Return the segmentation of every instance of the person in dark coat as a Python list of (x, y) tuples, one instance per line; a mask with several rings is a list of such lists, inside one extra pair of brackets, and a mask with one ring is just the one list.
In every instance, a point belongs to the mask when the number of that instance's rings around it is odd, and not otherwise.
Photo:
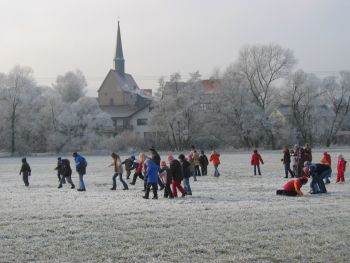
[(23, 181), (26, 187), (30, 186), (29, 185), (29, 176), (31, 176), (31, 169), (28, 163), (27, 162), (26, 158), (22, 158), (22, 164), (19, 174), (20, 176), (22, 173)]
[(172, 176), (172, 192), (174, 197), (177, 197), (177, 189), (182, 193), (182, 197), (183, 197), (187, 194), (186, 193), (185, 189), (181, 186), (181, 182), (183, 179), (182, 168), (180, 162), (177, 160), (171, 155), (170, 154), (167, 158), (170, 164), (170, 168)]
[[(57, 160), (57, 167), (54, 169), (57, 170), (57, 174), (58, 180), (61, 184), (62, 175), (62, 161), (61, 157), (58, 157)], [(62, 183), (65, 184), (65, 179)]]
[(319, 163), (314, 163), (314, 164), (307, 161), (305, 161), (304, 166), (303, 172), (304, 172), (306, 176), (311, 176), (312, 180), (310, 186), (312, 191), (311, 192), (312, 194), (327, 193), (327, 192), (323, 179), (330, 176), (331, 172), (332, 172), (331, 168), (327, 165)]
[(130, 177), (131, 171), (133, 168), (133, 163), (135, 160), (135, 156), (132, 155), (132, 156), (126, 159), (121, 163), (124, 164), (126, 173), (126, 179), (129, 179)]
[(192, 192), (189, 180), (190, 176), (191, 178), (190, 164), (186, 159), (184, 155), (182, 154), (180, 154), (178, 158), (179, 158), (182, 168), (183, 178), (183, 182), (184, 188), (186, 192), (186, 195), (192, 195)]
[(61, 168), (60, 166), (61, 172), (61, 180), (59, 184), (58, 188), (62, 188), (62, 184), (66, 182), (66, 181), (71, 185), (71, 189), (74, 189), (75, 187), (75, 186), (71, 178), (72, 172), (72, 171), (69, 160), (68, 159), (65, 159), (61, 160)]
[(290, 167), (291, 159), (290, 152), (287, 146), (286, 145), (283, 149), (283, 159), (281, 160), (283, 163), (285, 171), (285, 177), (283, 178), (288, 178), (288, 171), (290, 174), (292, 179), (293, 177), (294, 179), (294, 174), (291, 169)]
[(202, 149), (201, 154), (199, 158), (200, 167), (201, 167), (202, 176), (206, 176), (207, 174), (207, 167), (209, 164), (209, 162), (207, 156), (205, 155), (203, 150)]
[(87, 162), (85, 158), (81, 155), (76, 152), (74, 152), (73, 155), (76, 165), (76, 171), (77, 171), (79, 175), (79, 179), (80, 185), (79, 189), (76, 190), (80, 191), (86, 191), (86, 190), (84, 182), (83, 177), (86, 173)]

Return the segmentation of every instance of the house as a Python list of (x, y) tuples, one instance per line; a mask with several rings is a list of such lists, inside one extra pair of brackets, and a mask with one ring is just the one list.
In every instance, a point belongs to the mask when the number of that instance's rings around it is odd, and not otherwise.
[(134, 132), (142, 137), (148, 132), (148, 122), (150, 107), (152, 100), (152, 90), (144, 90), (140, 89), (131, 74), (125, 73), (125, 60), (123, 54), (119, 21), (118, 23), (117, 42), (114, 63), (114, 69), (110, 70), (101, 85), (98, 91), (98, 102), (101, 110), (111, 115), (114, 127), (106, 132), (116, 135), (124, 131)]

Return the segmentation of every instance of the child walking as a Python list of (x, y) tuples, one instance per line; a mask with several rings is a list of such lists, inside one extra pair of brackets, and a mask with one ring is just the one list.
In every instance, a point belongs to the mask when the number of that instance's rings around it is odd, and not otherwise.
[(264, 164), (263, 160), (261, 156), (258, 152), (256, 148), (253, 152), (251, 159), (251, 165), (254, 166), (254, 176), (256, 176), (256, 169), (258, 170), (258, 174), (261, 175), (260, 165), (261, 164), (259, 163)]
[(290, 174), (292, 179), (294, 177), (294, 173), (292, 171), (290, 167), (291, 159), (290, 152), (287, 145), (283, 149), (283, 159), (281, 161), (283, 162), (285, 173), (285, 177), (283, 178), (288, 178), (288, 171)]
[(22, 173), (23, 179), (23, 181), (26, 187), (30, 186), (29, 185), (29, 176), (31, 176), (31, 169), (28, 163), (27, 162), (26, 158), (22, 158), (22, 164), (19, 174), (20, 176)]
[(207, 174), (207, 167), (209, 163), (207, 156), (205, 155), (203, 149), (199, 158), (199, 159), (202, 175), (202, 176), (206, 176)]
[(186, 195), (192, 195), (192, 192), (190, 184), (189, 179), (191, 175), (191, 173), (190, 166), (191, 166), (190, 162), (186, 160), (185, 156), (182, 154), (181, 153), (178, 157), (180, 161), (182, 169), (183, 178), (183, 182), (184, 188), (186, 192)]
[(344, 175), (346, 168), (346, 163), (347, 163), (343, 157), (342, 153), (341, 155), (340, 153), (338, 156), (337, 174), (337, 178), (336, 183), (343, 183), (345, 182)]
[(209, 160), (213, 163), (214, 167), (214, 177), (219, 177), (220, 175), (219, 170), (218, 172), (218, 167), (220, 164), (220, 158), (219, 160), (220, 155), (221, 154), (217, 153), (214, 149), (211, 155)]
[(128, 190), (128, 186), (122, 177), (123, 171), (122, 163), (120, 159), (119, 155), (113, 152), (111, 155), (112, 159), (113, 159), (113, 163), (108, 166), (114, 166), (114, 172), (115, 172), (112, 178), (113, 182), (113, 185), (111, 189), (109, 190), (116, 190), (116, 177), (120, 176), (119, 177), (120, 181), (123, 185), (123, 190)]
[(167, 165), (165, 161), (161, 161), (160, 164), (159, 177), (162, 181), (165, 186), (164, 193), (164, 198), (168, 198), (168, 196), (171, 200), (173, 197), (173, 195), (171, 191), (172, 177), (172, 175), (170, 169)]
[(146, 174), (147, 181), (146, 190), (145, 196), (142, 197), (145, 199), (149, 199), (149, 195), (151, 187), (152, 187), (153, 193), (153, 199), (158, 199), (158, 193), (157, 195), (158, 185), (158, 177), (159, 177), (158, 173), (160, 168), (152, 159), (148, 159), (146, 162), (147, 167)]

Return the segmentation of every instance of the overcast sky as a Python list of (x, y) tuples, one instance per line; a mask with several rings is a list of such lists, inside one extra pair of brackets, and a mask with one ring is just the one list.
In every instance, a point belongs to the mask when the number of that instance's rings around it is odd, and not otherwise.
[(97, 90), (113, 64), (115, 50), (118, 16), (120, 21), (126, 72), (131, 73), (141, 88), (156, 88), (160, 76), (166, 77), (175, 72), (180, 72), (185, 78), (189, 72), (199, 71), (207, 79), (216, 67), (223, 70), (237, 58), (239, 49), (246, 44), (261, 44), (276, 43), (293, 50), (298, 62), (297, 67), (320, 75), (333, 74), (337, 71), (350, 68), (350, 0), (0, 0), (0, 72), (7, 72), (16, 64), (33, 67), (38, 84), (52, 84), (57, 76), (71, 70), (80, 69), (86, 77), (90, 96), (97, 96)]

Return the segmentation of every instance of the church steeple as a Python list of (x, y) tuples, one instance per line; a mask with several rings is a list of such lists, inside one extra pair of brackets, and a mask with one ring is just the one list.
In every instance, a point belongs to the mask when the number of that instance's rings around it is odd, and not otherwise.
[(122, 76), (124, 76), (125, 70), (125, 64), (124, 66), (125, 61), (123, 55), (122, 45), (121, 38), (119, 22), (118, 20), (118, 26), (117, 39), (116, 52), (115, 56), (114, 61), (115, 70)]

